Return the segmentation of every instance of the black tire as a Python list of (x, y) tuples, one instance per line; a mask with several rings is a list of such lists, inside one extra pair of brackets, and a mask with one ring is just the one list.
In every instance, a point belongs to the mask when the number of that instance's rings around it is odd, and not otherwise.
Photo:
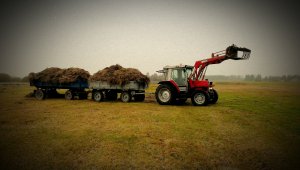
[(218, 94), (216, 90), (212, 89), (210, 93), (210, 103), (213, 104), (217, 103), (218, 99)]
[(35, 92), (35, 98), (39, 100), (44, 100), (46, 96), (45, 92), (41, 89), (37, 89)]
[(204, 106), (208, 104), (210, 100), (208, 93), (203, 91), (196, 91), (192, 94), (191, 98), (191, 102), (192, 100), (193, 105), (198, 106)]
[(130, 92), (124, 91), (126, 92), (122, 92), (121, 95), (121, 100), (124, 102), (130, 102), (132, 99), (132, 94), (131, 96)]
[(102, 92), (103, 91), (95, 91), (94, 93), (93, 91), (93, 96), (92, 96), (94, 100), (94, 101), (99, 102), (103, 100), (104, 96)]
[(139, 102), (143, 102), (145, 99), (145, 94), (138, 94), (134, 96), (135, 101)]
[(113, 101), (117, 100), (117, 92), (116, 92), (112, 90), (108, 91), (106, 91), (105, 95), (106, 93), (105, 97), (106, 95), (106, 99)]
[(175, 95), (173, 90), (170, 86), (165, 84), (162, 84), (158, 86), (156, 90), (155, 95), (157, 102), (162, 105), (166, 105), (174, 103), (175, 99), (174, 95)]
[(73, 100), (74, 99), (74, 95), (71, 90), (67, 90), (65, 93), (65, 99), (68, 100)]

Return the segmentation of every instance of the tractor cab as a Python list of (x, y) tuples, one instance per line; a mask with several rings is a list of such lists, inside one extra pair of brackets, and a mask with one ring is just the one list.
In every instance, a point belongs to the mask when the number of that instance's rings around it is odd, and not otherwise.
[(192, 72), (193, 68), (193, 66), (184, 65), (180, 65), (178, 66), (166, 66), (162, 69), (164, 70), (156, 71), (159, 73), (163, 73), (164, 75), (164, 81), (170, 81), (179, 88), (180, 91), (186, 91), (188, 83), (188, 78)]

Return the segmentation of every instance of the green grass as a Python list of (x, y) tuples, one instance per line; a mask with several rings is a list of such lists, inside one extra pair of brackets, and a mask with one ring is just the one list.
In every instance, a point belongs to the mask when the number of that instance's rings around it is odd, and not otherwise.
[[(119, 101), (97, 103), (90, 100), (79, 100), (67, 101), (63, 99), (49, 99), (42, 101), (23, 97), (34, 89), (25, 85), (15, 86), (0, 85), (0, 169), (7, 169), (299, 169), (300, 120), (299, 83), (216, 83), (216, 88), (220, 94), (218, 104), (205, 107), (194, 107), (189, 100), (184, 106), (161, 106), (156, 103), (153, 94), (147, 94), (145, 102), (123, 103)], [(148, 92), (154, 92), (157, 85), (150, 85)]]

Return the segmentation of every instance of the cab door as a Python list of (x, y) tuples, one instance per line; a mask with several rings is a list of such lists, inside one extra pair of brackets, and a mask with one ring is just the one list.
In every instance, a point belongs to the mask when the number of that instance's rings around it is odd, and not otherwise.
[(187, 91), (187, 75), (185, 69), (181, 68), (177, 68), (179, 69), (173, 69), (171, 74), (171, 78), (178, 86), (181, 92), (182, 91)]

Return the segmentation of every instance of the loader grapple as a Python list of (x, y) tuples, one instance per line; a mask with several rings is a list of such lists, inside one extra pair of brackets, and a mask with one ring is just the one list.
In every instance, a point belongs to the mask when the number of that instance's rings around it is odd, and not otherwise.
[(226, 56), (226, 59), (241, 60), (245, 60), (250, 58), (251, 50), (247, 48), (242, 47), (238, 47), (234, 44), (226, 48), (226, 50), (221, 51), (213, 53), (212, 54), (212, 58), (222, 56)]
[(251, 50), (243, 47), (237, 47), (237, 46), (233, 44), (232, 46), (227, 47), (226, 51), (226, 55), (229, 59), (238, 60), (245, 60), (250, 58)]

